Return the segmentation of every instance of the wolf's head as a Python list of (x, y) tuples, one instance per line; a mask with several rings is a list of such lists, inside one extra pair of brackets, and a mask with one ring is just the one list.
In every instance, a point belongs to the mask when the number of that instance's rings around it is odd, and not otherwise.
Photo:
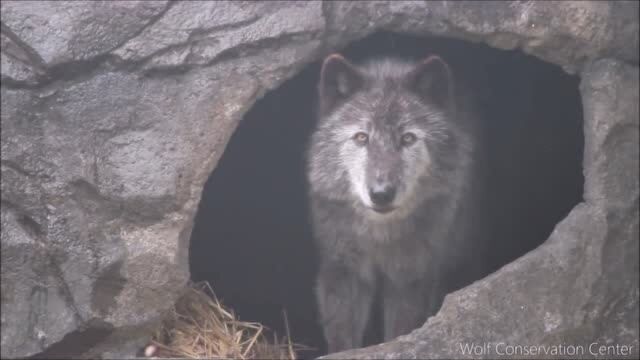
[(334, 54), (326, 58), (322, 66), (319, 87), (319, 123), (311, 153), (311, 182), (321, 183), (326, 189), (332, 191), (331, 197), (344, 200), (353, 199), (358, 206), (374, 216), (389, 216), (405, 214), (426, 196), (419, 185), (437, 175), (437, 158), (451, 139), (451, 120), (453, 108), (453, 80), (448, 66), (440, 57), (432, 56), (418, 63), (410, 63), (392, 59), (376, 60), (356, 66), (340, 55)]

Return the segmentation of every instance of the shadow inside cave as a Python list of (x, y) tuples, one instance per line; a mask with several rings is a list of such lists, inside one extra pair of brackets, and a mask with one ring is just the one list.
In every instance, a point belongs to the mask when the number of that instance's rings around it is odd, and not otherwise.
[[(318, 349), (300, 355), (312, 357), (326, 352), (321, 330), (317, 323), (313, 287), (316, 259), (309, 226), (303, 156), (314, 120), (313, 110), (316, 86), (321, 62), (317, 61), (258, 101), (239, 124), (218, 164), (205, 186), (191, 238), (190, 255), (191, 274), (194, 281), (208, 280), (223, 303), (233, 309), (242, 320), (259, 322), (281, 334), (285, 333), (283, 310), (287, 313), (292, 340)], [(374, 55), (391, 54), (419, 57), (438, 52), (450, 65), (458, 76), (464, 76), (476, 90), (484, 123), (489, 137), (490, 197), (493, 201), (485, 206), (490, 213), (493, 243), (491, 253), (492, 270), (496, 270), (538, 246), (547, 238), (555, 226), (582, 198), (583, 181), (582, 168), (583, 135), (582, 130), (582, 110), (577, 77), (566, 74), (559, 68), (518, 51), (496, 50), (485, 45), (450, 39), (418, 37), (388, 33), (377, 33), (349, 46), (341, 52), (353, 60)], [(374, 316), (366, 340), (367, 345), (380, 342), (380, 319)]]

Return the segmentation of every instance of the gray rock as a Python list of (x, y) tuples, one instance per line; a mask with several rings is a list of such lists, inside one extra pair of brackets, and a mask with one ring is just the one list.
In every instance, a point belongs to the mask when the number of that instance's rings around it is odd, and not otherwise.
[(45, 72), (43, 68), (30, 60), (29, 53), (9, 38), (5, 33), (0, 33), (0, 45), (2, 49), (0, 53), (0, 63), (2, 70), (2, 80), (11, 82), (11, 80), (31, 85), (34, 85), (44, 76)]
[(254, 3), (242, 2), (181, 2), (173, 5), (166, 15), (154, 24), (148, 27), (138, 36), (127, 42), (112, 53), (126, 60), (133, 61), (149, 60), (146, 66), (151, 68), (160, 67), (174, 67), (180, 65), (200, 65), (209, 64), (221, 56), (253, 47), (260, 48), (260, 44), (269, 41), (286, 41), (297, 36), (305, 37), (324, 30), (324, 23), (321, 14), (321, 4), (317, 2), (299, 2), (294, 4), (279, 2), (258, 2)]
[(430, 34), (487, 43), (496, 48), (507, 49), (519, 48), (544, 60), (561, 66), (571, 73), (578, 71), (587, 60), (603, 57), (611, 57), (637, 64), (639, 59), (638, 26), (638, 2), (626, 1), (588, 1), (556, 2), (534, 1), (432, 1), (423, 2), (411, 1), (370, 2), (345, 1), (333, 1), (326, 4), (331, 14), (329, 37), (332, 41), (343, 43), (370, 33), (371, 29), (380, 28), (417, 34)]
[(581, 75), (585, 115), (585, 202), (576, 207), (542, 246), (489, 277), (448, 296), (441, 311), (415, 332), (386, 344), (334, 355), (347, 358), (461, 357), (458, 342), (502, 341), (553, 344), (562, 341), (633, 344), (638, 350), (638, 2), (478, 2), (467, 1), (293, 2), (41, 1), (1, 1), (1, 132), (2, 357), (45, 355), (128, 356), (143, 342), (188, 279), (188, 240), (203, 185), (219, 159), (237, 123), (259, 97), (324, 55), (379, 29), (484, 42), (501, 49), (519, 49)]
[(14, 34), (25, 48), (29, 49), (35, 61), (49, 67), (67, 62), (87, 60), (111, 51), (155, 21), (168, 7), (168, 1), (100, 1), (3, 1), (1, 5), (3, 32)]

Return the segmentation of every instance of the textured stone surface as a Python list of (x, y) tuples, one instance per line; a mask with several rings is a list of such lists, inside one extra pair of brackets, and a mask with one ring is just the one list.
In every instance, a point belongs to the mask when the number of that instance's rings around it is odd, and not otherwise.
[(39, 1), (1, 1), (1, 54), (2, 296), (2, 357), (63, 354), (70, 355), (107, 353), (111, 356), (130, 355), (188, 279), (187, 250), (191, 224), (203, 186), (240, 118), (264, 92), (281, 84), (306, 64), (353, 41), (381, 29), (486, 42), (496, 48), (518, 48), (581, 75), (585, 114), (585, 202), (574, 209), (544, 245), (482, 281), (449, 296), (440, 313), (418, 330), (391, 343), (346, 353), (342, 357), (461, 357), (456, 347), (460, 341), (493, 341), (542, 343), (596, 341), (638, 344), (638, 2), (409, 2), (295, 2)]
[(35, 61), (47, 66), (52, 66), (71, 61), (87, 60), (113, 50), (154, 22), (168, 7), (168, 1), (120, 1), (116, 2), (104, 1), (74, 1), (68, 2), (50, 1), (5, 1), (1, 5), (3, 29), (19, 39), (22, 45), (29, 50)]

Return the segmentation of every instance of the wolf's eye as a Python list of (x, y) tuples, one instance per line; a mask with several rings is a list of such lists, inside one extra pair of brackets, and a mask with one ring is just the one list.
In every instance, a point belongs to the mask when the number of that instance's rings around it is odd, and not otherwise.
[(402, 135), (401, 140), (403, 146), (407, 146), (410, 145), (416, 141), (417, 139), (416, 135), (412, 133), (406, 133)]
[(368, 141), (368, 136), (367, 134), (362, 132), (359, 132), (355, 134), (353, 138), (356, 143), (361, 146), (366, 145)]

